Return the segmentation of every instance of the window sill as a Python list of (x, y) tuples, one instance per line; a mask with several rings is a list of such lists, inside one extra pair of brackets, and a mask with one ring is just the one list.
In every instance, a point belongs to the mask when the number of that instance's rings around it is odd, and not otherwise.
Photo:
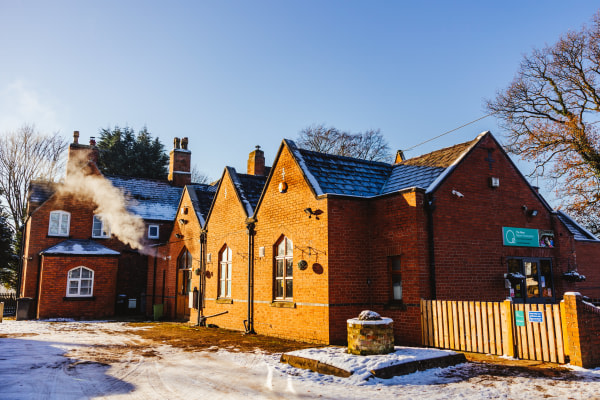
[(292, 301), (273, 301), (270, 305), (272, 306), (270, 307), (283, 308), (296, 308), (296, 303)]
[(216, 304), (233, 304), (233, 300), (229, 298), (219, 298), (215, 300)]
[(65, 296), (64, 298), (63, 296), (63, 301), (95, 301), (95, 296), (77, 296), (79, 297), (73, 296)]
[(392, 301), (383, 306), (385, 310), (393, 310), (406, 311), (407, 307), (402, 301)]

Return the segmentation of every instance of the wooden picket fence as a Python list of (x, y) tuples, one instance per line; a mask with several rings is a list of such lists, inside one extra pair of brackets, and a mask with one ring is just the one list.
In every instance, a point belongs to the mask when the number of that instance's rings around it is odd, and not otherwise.
[[(509, 356), (524, 359), (561, 363), (565, 363), (565, 344), (563, 338), (563, 319), (560, 304), (514, 304), (510, 301), (496, 302), (421, 300), (421, 313), (422, 343), (426, 346), (470, 352)], [(515, 315), (524, 317), (519, 322), (515, 321)]]

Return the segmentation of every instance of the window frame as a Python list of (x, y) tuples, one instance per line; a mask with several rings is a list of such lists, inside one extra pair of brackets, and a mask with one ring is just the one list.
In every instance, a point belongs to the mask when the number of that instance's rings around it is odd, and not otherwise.
[(191, 290), (192, 280), (192, 276), (191, 272), (193, 263), (193, 258), (191, 252), (184, 246), (177, 259), (177, 271), (183, 271), (182, 278), (182, 282), (179, 282), (180, 288), (181, 290), (179, 294), (182, 295), (187, 295)]
[[(232, 281), (232, 251), (229, 246), (225, 245), (222, 249), (219, 254), (218, 282), (217, 298), (231, 299)], [(226, 258), (222, 257), (226, 254)]]
[[(388, 266), (390, 277), (390, 303), (395, 304), (402, 304), (404, 295), (403, 291), (402, 278), (402, 261), (401, 256), (397, 255), (392, 256), (388, 256)], [(394, 288), (395, 278), (399, 279), (400, 285), (400, 298), (396, 298)], [(398, 269), (394, 269), (394, 263), (396, 260), (398, 263)]]
[[(519, 271), (517, 271), (527, 278), (522, 280), (518, 283), (515, 283), (511, 285), (515, 292), (515, 296), (511, 298), (514, 303), (539, 304), (554, 303), (556, 298), (554, 283), (554, 263), (552, 257), (506, 257), (505, 265), (507, 269), (507, 273), (515, 272), (510, 269), (510, 265), (511, 261), (516, 260), (519, 264)], [(533, 274), (527, 274), (526, 263), (536, 263), (537, 271), (536, 270), (537, 284), (537, 296), (529, 296), (528, 288), (534, 286), (527, 283), (528, 279), (527, 277)], [(549, 263), (549, 273), (544, 274), (542, 265), (543, 261)], [(545, 276), (549, 276), (550, 280), (549, 285)], [(547, 290), (551, 291), (549, 295), (544, 295)], [(518, 290), (517, 285), (522, 285)], [(520, 293), (520, 297), (516, 296)]]
[[(286, 236), (282, 236), (276, 243), (274, 247), (274, 256), (273, 260), (274, 264), (273, 269), (273, 297), (275, 301), (282, 302), (288, 302), (293, 301), (293, 241)], [(278, 268), (279, 261), (282, 261), (281, 269), (282, 275), (279, 277)], [(283, 247), (284, 251), (283, 255), (279, 254), (279, 248), (283, 242), (284, 243)], [(282, 287), (282, 296), (278, 296), (278, 287)], [(291, 296), (288, 295), (288, 283), (290, 284)], [(288, 269), (292, 271), (288, 276)], [(280, 280), (282, 284), (278, 284)], [(291, 252), (287, 253), (289, 249)]]
[[(147, 235), (148, 239), (159, 239), (160, 233), (160, 228), (158, 224), (149, 224), (148, 227)], [(154, 228), (156, 229), (156, 235), (151, 235), (151, 231), (153, 227)]]
[[(93, 297), (94, 277), (95, 274), (93, 270), (84, 266), (79, 266), (69, 270), (67, 273), (66, 297), (73, 298), (82, 298)], [(82, 284), (81, 286), (82, 281), (90, 281), (89, 294), (81, 294)], [(71, 286), (71, 282), (77, 282), (77, 294), (70, 293)], [(82, 275), (83, 270), (89, 271), (91, 274), (91, 278), (83, 278)], [(72, 272), (76, 271), (80, 269), (78, 277), (72, 277)]]
[[(54, 210), (49, 213), (48, 232), (48, 236), (63, 237), (68, 237), (70, 232), (70, 221), (71, 213), (63, 210)], [(52, 219), (54, 215), (58, 216), (58, 221), (57, 230), (54, 234), (51, 230), (52, 226)], [(66, 232), (61, 234), (61, 228), (63, 228), (63, 218), (65, 215), (67, 218), (66, 223)]]
[[(102, 214), (96, 214), (93, 216), (92, 233), (92, 238), (97, 239), (107, 239), (111, 237), (110, 227), (108, 225), (102, 218)], [(96, 227), (97, 223), (100, 223), (100, 235), (96, 235)]]

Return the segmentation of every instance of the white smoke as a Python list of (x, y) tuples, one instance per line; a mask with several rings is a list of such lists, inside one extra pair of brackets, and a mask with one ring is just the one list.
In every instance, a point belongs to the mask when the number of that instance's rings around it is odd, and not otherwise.
[(101, 214), (102, 221), (110, 227), (110, 232), (122, 242), (135, 249), (141, 250), (144, 248), (143, 241), (145, 226), (142, 218), (129, 212), (126, 207), (127, 201), (125, 194), (119, 189), (113, 186), (111, 182), (100, 174), (90, 173), (89, 168), (93, 168), (88, 165), (88, 154), (81, 154), (78, 160), (70, 160), (65, 181), (59, 190), (63, 194), (71, 195), (82, 201), (91, 201), (96, 205), (95, 214)]

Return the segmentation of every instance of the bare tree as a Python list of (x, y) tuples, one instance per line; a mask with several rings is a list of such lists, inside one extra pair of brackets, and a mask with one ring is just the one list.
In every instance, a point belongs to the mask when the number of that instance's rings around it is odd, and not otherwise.
[(308, 127), (301, 131), (298, 138), (298, 145), (303, 148), (314, 151), (358, 158), (373, 161), (390, 161), (392, 157), (390, 151), (389, 146), (379, 130), (368, 130), (362, 133), (353, 134), (351, 133), (340, 131), (334, 127), (326, 127), (322, 124)]
[(206, 184), (210, 183), (210, 178), (206, 174), (199, 170), (199, 168), (194, 164), (191, 169), (191, 182), (194, 183), (202, 184)]
[(532, 174), (549, 178), (554, 182), (558, 198), (562, 199), (562, 205), (580, 221), (597, 232), (600, 209), (600, 139), (597, 125), (600, 119), (600, 12), (593, 17), (591, 26), (585, 26), (579, 31), (566, 33), (554, 44), (533, 52), (523, 60), (515, 78), (506, 90), (497, 93), (495, 99), (487, 101), (487, 107), (490, 111), (495, 112), (508, 132), (508, 150), (525, 160), (536, 161), (536, 166)]
[(10, 215), (13, 229), (18, 230), (24, 221), (24, 215), (30, 182), (35, 179), (40, 179), (53, 182), (64, 167), (64, 152), (67, 147), (67, 142), (56, 133), (52, 135), (44, 135), (38, 132), (33, 125), (24, 125), (19, 129), (0, 136), (0, 197), (5, 203)]

